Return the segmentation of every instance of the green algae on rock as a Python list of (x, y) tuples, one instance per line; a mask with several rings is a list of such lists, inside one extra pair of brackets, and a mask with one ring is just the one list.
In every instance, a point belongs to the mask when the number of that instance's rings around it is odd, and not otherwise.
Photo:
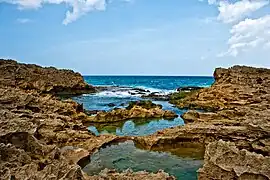
[(172, 119), (178, 117), (178, 115), (172, 111), (167, 110), (163, 110), (161, 105), (157, 105), (153, 103), (150, 101), (140, 101), (136, 102), (131, 102), (127, 108), (119, 109), (117, 108), (111, 111), (107, 112), (98, 112), (95, 116), (91, 116), (84, 122), (93, 122), (104, 123), (122, 121), (132, 119), (138, 119), (145, 118), (143, 119), (152, 118), (159, 118)]

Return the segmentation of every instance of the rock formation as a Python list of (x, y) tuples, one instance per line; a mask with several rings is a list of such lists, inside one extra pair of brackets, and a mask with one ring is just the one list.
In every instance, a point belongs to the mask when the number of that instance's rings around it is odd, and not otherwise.
[[(82, 76), (71, 71), (62, 70), (58, 70), (54, 68), (44, 68), (34, 65), (30, 65), (20, 64), (14, 61), (10, 61), (0, 60), (0, 159), (0, 179), (19, 179), (80, 179), (84, 180), (93, 179), (108, 179), (101, 176), (90, 177), (83, 172), (80, 166), (76, 164), (80, 159), (89, 155), (100, 148), (112, 142), (122, 141), (121, 138), (111, 135), (96, 136), (88, 132), (87, 127), (83, 125), (82, 121), (89, 117), (83, 113), (83, 108), (78, 104), (70, 100), (63, 101), (56, 97), (54, 93), (61, 94), (75, 94), (85, 92), (93, 92), (94, 89), (89, 85), (83, 82)], [(108, 177), (121, 177), (121, 174), (108, 173)], [(145, 173), (140, 177), (155, 177), (154, 175), (149, 173)], [(163, 177), (167, 174), (159, 173), (156, 177)], [(129, 177), (135, 176), (124, 173), (123, 177)]]
[(261, 155), (256, 153), (252, 153), (246, 150), (247, 149), (240, 150), (236, 147), (234, 143), (229, 142), (225, 142), (221, 140), (216, 142), (210, 143), (207, 147), (205, 153), (204, 162), (204, 166), (199, 171), (199, 180), (218, 179), (228, 179), (226, 180), (235, 179), (252, 179), (256, 180), (261, 179), (270, 179), (270, 157)]
[[(269, 170), (270, 164), (268, 159), (270, 154), (270, 70), (266, 69), (241, 66), (237, 66), (227, 69), (217, 68), (214, 74), (215, 82), (211, 87), (200, 90), (174, 102), (177, 107), (193, 109), (181, 115), (187, 124), (182, 127), (177, 127), (160, 131), (153, 135), (146, 137), (136, 137), (135, 140), (141, 147), (148, 149), (161, 149), (171, 144), (184, 148), (188, 147), (197, 149), (201, 148), (203, 151), (207, 145), (206, 153), (211, 152), (210, 155), (205, 154), (205, 164), (203, 168), (199, 173), (199, 179), (269, 179), (269, 171), (265, 171), (264, 167), (251, 169), (239, 174), (241, 168), (246, 168), (240, 161), (237, 166), (229, 163), (232, 158), (244, 160), (242, 158), (254, 158), (254, 161), (264, 161), (256, 163), (267, 167)], [(223, 155), (218, 154), (220, 150), (216, 150), (217, 146), (223, 152), (220, 141), (216, 146), (208, 143), (215, 143), (220, 140), (230, 142), (234, 142), (234, 156), (225, 150)], [(209, 157), (216, 157), (215, 161)], [(196, 109), (204, 110), (206, 111), (196, 111)], [(225, 162), (229, 164), (224, 168)], [(219, 171), (222, 175), (218, 176)]]
[(43, 93), (45, 92), (49, 93), (70, 94), (78, 94), (95, 92), (96, 91), (94, 87), (84, 82), (83, 77), (78, 73), (76, 73), (71, 70), (60, 70), (53, 67), (47, 67), (45, 68), (35, 65), (18, 63), (13, 60), (0, 60), (0, 84), (3, 86), (19, 87), (19, 88), (27, 90), (36, 90)]
[(89, 122), (108, 123), (113, 122), (122, 121), (130, 119), (147, 118), (159, 118), (172, 119), (176, 117), (178, 117), (178, 115), (171, 111), (167, 110), (163, 110), (161, 105), (157, 105), (153, 103), (150, 101), (139, 101), (137, 102), (131, 102), (127, 108), (119, 109), (115, 109), (111, 111), (107, 112), (99, 112), (94, 116), (87, 118), (85, 122)]
[[(77, 163), (83, 158), (88, 157), (95, 151), (111, 143), (121, 142), (130, 139), (134, 140), (138, 146), (151, 150), (163, 150), (172, 146), (196, 150), (200, 153), (205, 151), (203, 168), (199, 170), (199, 179), (270, 179), (270, 164), (269, 160), (270, 152), (270, 70), (266, 69), (238, 66), (228, 69), (219, 68), (214, 72), (215, 82), (210, 88), (202, 89), (187, 95), (176, 98), (173, 102), (177, 107), (193, 109), (187, 112), (182, 116), (186, 122), (185, 126), (166, 129), (149, 136), (141, 137), (119, 137), (112, 135), (106, 135), (96, 136), (88, 131), (83, 122), (89, 121), (89, 117), (84, 112), (82, 106), (70, 100), (60, 100), (54, 94), (78, 94), (86, 92), (92, 92), (96, 90), (91, 86), (86, 84), (80, 74), (65, 70), (58, 70), (54, 68), (44, 68), (34, 65), (20, 64), (14, 61), (0, 60), (0, 179), (80, 179), (84, 180), (93, 179), (174, 179), (164, 172), (153, 173), (128, 171), (120, 173), (110, 170), (106, 170), (99, 174), (91, 177), (85, 174)], [(147, 102), (135, 102), (125, 109), (116, 110), (106, 113), (99, 112), (94, 118), (101, 122), (106, 121), (140, 117), (175, 117), (172, 112), (163, 111), (160, 106)], [(196, 111), (201, 108), (206, 111)]]

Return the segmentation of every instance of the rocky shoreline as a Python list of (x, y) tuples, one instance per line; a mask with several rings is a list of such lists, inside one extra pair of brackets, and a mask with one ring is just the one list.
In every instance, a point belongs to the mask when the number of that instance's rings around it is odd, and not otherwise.
[[(161, 150), (173, 146), (183, 148), (195, 149), (204, 152), (204, 166), (198, 172), (198, 179), (270, 179), (270, 70), (250, 67), (238, 66), (228, 69), (217, 68), (214, 74), (215, 82), (210, 88), (198, 89), (185, 96), (179, 95), (173, 102), (178, 108), (192, 109), (183, 115), (186, 125), (163, 130), (149, 136), (139, 137), (119, 137), (112, 135), (104, 135), (96, 136), (88, 131), (84, 123), (89, 121), (89, 116), (85, 114), (81, 105), (70, 100), (62, 100), (54, 95), (92, 93), (100, 90), (85, 83), (81, 74), (68, 70), (58, 70), (54, 68), (43, 68), (39, 66), (22, 64), (9, 60), (0, 60), (0, 120), (1, 124), (0, 131), (0, 179), (111, 179), (175, 179), (162, 171), (155, 173), (139, 172), (135, 173), (130, 171), (119, 173), (111, 170), (107, 170), (98, 175), (88, 176), (83, 172), (77, 162), (84, 158), (89, 156), (95, 151), (110, 144), (124, 141), (130, 139), (142, 148), (150, 150)], [(138, 108), (138, 104), (133, 106), (129, 109)], [(203, 109), (207, 112), (196, 111), (196, 109)]]
[[(161, 131), (153, 135), (146, 137), (138, 137), (134, 139), (143, 147), (147, 149), (161, 149), (169, 144), (176, 144), (181, 147), (187, 147), (202, 148), (205, 152), (204, 164), (203, 168), (199, 170), (199, 179), (270, 179), (270, 161), (269, 163), (270, 148), (270, 70), (266, 69), (241, 66), (237, 66), (227, 69), (217, 68), (214, 74), (215, 82), (211, 87), (200, 90), (184, 98), (174, 102), (177, 107), (183, 108), (194, 109), (187, 112), (182, 116), (187, 124), (182, 127), (177, 127)], [(207, 112), (199, 112), (195, 109), (203, 109)]]

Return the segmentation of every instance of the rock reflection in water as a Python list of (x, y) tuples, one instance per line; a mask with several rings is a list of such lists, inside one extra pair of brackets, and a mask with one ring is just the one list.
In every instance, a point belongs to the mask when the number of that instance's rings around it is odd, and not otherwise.
[(140, 171), (145, 170), (151, 172), (156, 172), (161, 169), (165, 170), (165, 171), (179, 179), (187, 179), (191, 180), (193, 179), (197, 179), (197, 175), (196, 171), (202, 166), (202, 160), (196, 160), (189, 158), (183, 158), (173, 155), (169, 153), (149, 151), (143, 150), (136, 148), (132, 141), (126, 141), (128, 142), (121, 143), (117, 145), (113, 145), (100, 150), (92, 155), (90, 163), (82, 169), (89, 175), (98, 174), (102, 170), (106, 168), (115, 169), (121, 171), (125, 170), (129, 168), (135, 171)]
[(175, 118), (174, 120), (170, 120), (160, 119), (161, 120), (153, 119), (139, 119), (120, 122), (116, 123), (104, 124), (100, 124), (96, 123), (89, 126), (89, 130), (97, 135), (102, 134), (108, 134), (106, 133), (115, 134), (121, 136), (138, 136), (149, 135), (154, 133), (160, 130), (168, 128), (177, 126), (185, 124), (181, 118)]

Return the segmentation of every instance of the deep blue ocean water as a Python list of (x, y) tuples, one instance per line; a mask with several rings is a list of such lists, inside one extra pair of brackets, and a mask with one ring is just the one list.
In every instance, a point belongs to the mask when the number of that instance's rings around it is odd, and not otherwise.
[(84, 76), (85, 81), (90, 84), (95, 85), (107, 85), (135, 87), (140, 87), (148, 89), (155, 91), (161, 91), (174, 90), (179, 87), (186, 86), (196, 86), (205, 87), (210, 86), (213, 82), (214, 81), (213, 77), (199, 76)]

